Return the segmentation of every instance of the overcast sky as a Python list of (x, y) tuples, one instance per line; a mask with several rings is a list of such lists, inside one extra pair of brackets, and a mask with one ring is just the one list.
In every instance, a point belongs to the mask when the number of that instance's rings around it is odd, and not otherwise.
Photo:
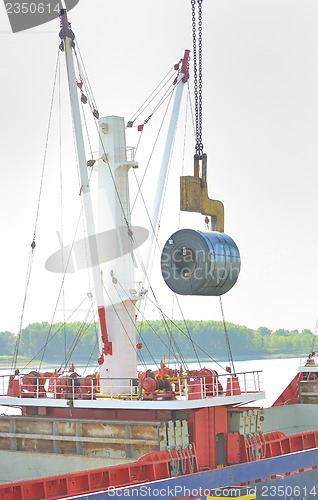
[[(208, 158), (208, 180), (210, 197), (222, 200), (225, 206), (225, 232), (235, 240), (241, 253), (242, 269), (237, 285), (223, 298), (226, 320), (255, 328), (262, 326), (293, 329), (314, 328), (318, 316), (317, 269), (318, 232), (317, 228), (318, 200), (317, 196), (318, 78), (318, 2), (313, 0), (204, 0), (203, 5), (204, 25), (203, 29), (204, 71), (203, 101), (204, 105), (203, 140)], [(18, 331), (22, 306), (29, 249), (32, 240), (54, 74), (59, 41), (59, 20), (13, 35), (2, 3), (0, 9), (1, 77), (0, 120), (1, 142), (1, 235), (0, 330)], [(127, 121), (167, 72), (182, 56), (185, 48), (192, 50), (190, 0), (90, 0), (82, 0), (69, 14), (101, 114), (124, 116)], [(58, 286), (52, 276), (44, 268), (44, 261), (58, 248), (59, 208), (54, 208), (53, 194), (59, 195), (59, 142), (56, 136), (49, 145), (54, 160), (48, 160), (43, 203), (39, 220), (37, 248), (24, 322), (51, 320)], [(221, 320), (218, 298), (187, 298), (182, 301), (185, 316), (192, 319)], [(178, 209), (178, 181), (173, 185), (173, 174), (165, 213), (161, 225), (162, 244), (177, 229)], [(167, 299), (170, 294), (157, 271), (154, 279), (163, 308), (169, 315), (172, 311)], [(194, 220), (182, 214), (182, 227), (204, 229), (203, 216)], [(190, 175), (194, 150), (193, 136), (189, 134), (185, 167)], [(72, 143), (72, 132), (66, 132), (67, 118), (63, 123), (63, 143)], [(72, 188), (72, 181), (66, 172), (70, 162), (67, 155), (63, 161), (63, 175)], [(182, 161), (182, 151), (175, 153), (171, 169), (177, 169)], [(76, 278), (66, 286), (69, 293), (76, 295), (77, 283)], [(146, 156), (137, 158), (140, 163), (138, 175), (142, 176), (147, 160)], [(68, 197), (63, 206), (72, 214)], [(78, 186), (75, 174), (75, 195), (78, 199)], [(76, 306), (77, 297), (66, 304)]]

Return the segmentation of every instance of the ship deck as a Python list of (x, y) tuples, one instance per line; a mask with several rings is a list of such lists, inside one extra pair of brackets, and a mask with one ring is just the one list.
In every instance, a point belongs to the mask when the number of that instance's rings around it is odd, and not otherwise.
[(26, 398), (3, 396), (0, 397), (0, 405), (7, 406), (17, 406), (58, 407), (67, 408), (71, 407), (78, 408), (120, 409), (154, 409), (161, 410), (165, 409), (174, 410), (181, 410), (226, 405), (243, 405), (253, 401), (260, 400), (265, 398), (265, 393), (261, 391), (259, 392), (249, 393), (229, 396), (223, 395), (216, 397), (189, 400), (183, 399), (154, 401), (111, 399), (110, 398), (77, 400), (79, 399), (70, 400), (47, 398)]

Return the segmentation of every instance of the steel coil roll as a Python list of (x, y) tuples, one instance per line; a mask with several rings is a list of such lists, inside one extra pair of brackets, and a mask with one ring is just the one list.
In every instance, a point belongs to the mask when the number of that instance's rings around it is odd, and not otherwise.
[(236, 282), (240, 271), (240, 256), (239, 251), (234, 241), (227, 234), (216, 232), (202, 232), (189, 229), (183, 229), (174, 233), (167, 241), (163, 249), (161, 257), (161, 270), (164, 280), (169, 288), (176, 293), (182, 295), (194, 295), (217, 296), (222, 295), (231, 289)]

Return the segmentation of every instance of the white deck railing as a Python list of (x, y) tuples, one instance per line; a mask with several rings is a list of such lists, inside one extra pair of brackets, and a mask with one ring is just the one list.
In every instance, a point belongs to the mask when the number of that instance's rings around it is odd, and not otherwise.
[[(18, 397), (24, 398), (29, 397), (61, 399), (97, 399), (101, 398), (134, 400), (143, 399), (142, 378), (121, 379), (117, 378), (92, 379), (94, 378), (60, 376), (44, 378), (31, 376), (29, 385), (25, 378), (26, 374), (20, 374), (16, 380), (18, 384)], [(180, 400), (202, 399), (243, 394), (260, 393), (260, 371), (250, 371), (234, 374), (227, 374), (215, 376), (209, 375), (202, 376), (174, 377), (171, 381), (171, 389), (175, 394), (176, 398)], [(0, 376), (0, 396), (6, 396), (8, 391), (9, 375)], [(166, 391), (156, 391), (157, 399), (167, 399)]]

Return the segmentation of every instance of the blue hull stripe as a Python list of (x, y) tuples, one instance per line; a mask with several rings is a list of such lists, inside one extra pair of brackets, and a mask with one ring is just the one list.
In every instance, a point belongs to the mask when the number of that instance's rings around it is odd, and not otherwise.
[(150, 500), (167, 500), (175, 498), (188, 498), (192, 493), (198, 498), (202, 498), (208, 496), (209, 489), (233, 486), (255, 480), (267, 478), (277, 475), (318, 466), (318, 448), (307, 450), (247, 463), (222, 468), (179, 477), (150, 482), (124, 488), (119, 488), (77, 496), (72, 496), (72, 500), (105, 500), (113, 498), (131, 498), (136, 499), (140, 498)]

